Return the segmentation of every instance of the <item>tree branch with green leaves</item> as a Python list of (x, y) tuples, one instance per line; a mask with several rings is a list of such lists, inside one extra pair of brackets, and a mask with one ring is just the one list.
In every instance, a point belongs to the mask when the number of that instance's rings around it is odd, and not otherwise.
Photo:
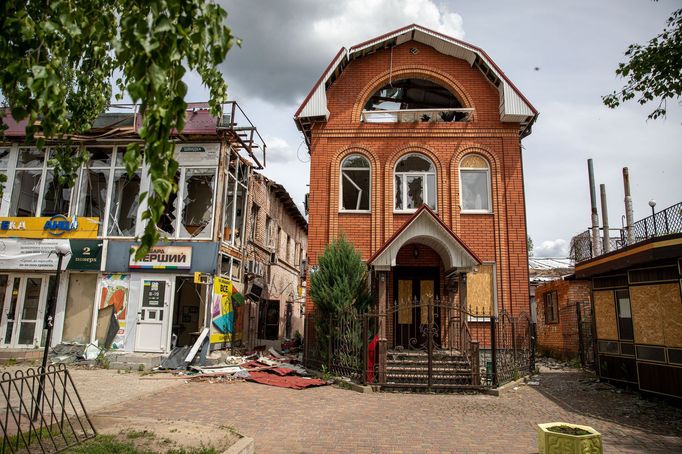
[[(156, 226), (163, 213), (166, 201), (177, 189), (175, 178), (178, 167), (171, 138), (173, 131), (182, 132), (185, 122), (187, 105), (185, 98), (187, 87), (182, 78), (188, 70), (199, 74), (210, 95), (209, 106), (211, 114), (217, 117), (227, 94), (227, 86), (217, 66), (223, 62), (230, 48), (238, 41), (224, 24), (227, 14), (219, 5), (201, 0), (57, 0), (49, 1), (30, 0), (21, 2), (2, 2), (0, 13), (0, 92), (15, 121), (27, 120), (26, 140), (42, 149), (46, 143), (58, 143), (51, 161), (60, 184), (73, 187), (80, 165), (88, 160), (87, 151), (73, 145), (71, 138), (90, 129), (95, 119), (107, 109), (112, 97), (112, 84), (116, 84), (119, 99), (127, 92), (134, 103), (138, 103), (143, 122), (139, 131), (141, 142), (128, 145), (124, 158), (127, 171), (132, 176), (145, 161), (152, 184), (148, 192), (140, 195), (140, 201), (146, 198), (147, 207), (142, 216), (146, 224), (136, 256), (140, 259), (161, 237)], [(6, 129), (3, 116), (2, 130)]]
[(624, 55), (630, 60), (626, 63), (620, 63), (616, 71), (617, 75), (626, 79), (626, 85), (621, 89), (601, 98), (603, 103), (610, 108), (616, 108), (625, 102), (636, 98), (637, 102), (642, 105), (652, 101), (658, 101), (658, 105), (648, 116), (649, 120), (665, 116), (667, 112), (667, 100), (678, 99), (682, 96), (682, 8), (671, 15), (663, 32), (654, 38), (646, 45), (634, 44), (630, 45)]

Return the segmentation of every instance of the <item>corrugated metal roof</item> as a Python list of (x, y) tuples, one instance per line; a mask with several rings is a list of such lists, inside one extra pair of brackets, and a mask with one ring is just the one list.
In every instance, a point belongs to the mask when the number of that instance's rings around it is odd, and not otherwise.
[(500, 91), (500, 115), (501, 121), (517, 122), (530, 122), (538, 114), (535, 109), (483, 50), (475, 46), (418, 25), (413, 24), (351, 47), (347, 52), (343, 47), (327, 68), (321, 77), (300, 106), (294, 117), (300, 127), (302, 119), (320, 117), (328, 118), (326, 93), (331, 77), (339, 74), (350, 60), (361, 57), (367, 53), (391, 45), (398, 45), (413, 39), (427, 45), (444, 54), (466, 60), (472, 67), (479, 58), (482, 64), (478, 65), (480, 70), (492, 73)]
[(539, 257), (538, 257), (529, 257), (529, 269), (540, 270), (568, 269), (572, 269), (574, 265), (572, 260), (568, 258)]

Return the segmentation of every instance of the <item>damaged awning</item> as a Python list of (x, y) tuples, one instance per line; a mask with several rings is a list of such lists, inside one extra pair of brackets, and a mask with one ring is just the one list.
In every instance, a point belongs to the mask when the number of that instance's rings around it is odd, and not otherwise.
[(482, 262), (455, 233), (450, 230), (427, 205), (423, 205), (414, 214), (411, 219), (407, 222), (368, 260), (368, 264), (378, 271), (387, 271), (396, 266), (396, 260), (398, 253), (403, 246), (410, 244), (421, 244), (429, 247), (439, 254), (446, 271), (456, 269), (464, 271), (471, 269)]

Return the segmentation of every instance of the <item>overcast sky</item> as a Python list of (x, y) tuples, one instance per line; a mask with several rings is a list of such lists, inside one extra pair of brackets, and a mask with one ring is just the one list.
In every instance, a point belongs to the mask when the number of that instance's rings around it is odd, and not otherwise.
[[(655, 107), (630, 103), (614, 111), (603, 107), (600, 97), (623, 85), (613, 73), (630, 43), (647, 41), (661, 31), (671, 12), (682, 6), (682, 2), (631, 0), (554, 2), (540, 1), (337, 0), (332, 1), (306, 0), (223, 0), (233, 32), (244, 41), (242, 47), (231, 50), (222, 68), (228, 82), (230, 98), (237, 100), (268, 142), (268, 164), (264, 173), (284, 185), (300, 207), (307, 188), (309, 169), (307, 149), (292, 119), (297, 107), (340, 47), (348, 47), (408, 24), (417, 23), (482, 47), (495, 61), (541, 113), (531, 135), (523, 141), (528, 230), (535, 244), (535, 256), (567, 256), (570, 238), (590, 225), (590, 214), (586, 159), (593, 157), (597, 183), (607, 184), (610, 225), (619, 228), (623, 211), (622, 166), (630, 168), (636, 220), (650, 214), (649, 199), (655, 198), (659, 210), (682, 200), (682, 109), (677, 102), (670, 103), (667, 120), (647, 121), (646, 116)], [(190, 100), (205, 100), (206, 95), (195, 79), (190, 81)]]

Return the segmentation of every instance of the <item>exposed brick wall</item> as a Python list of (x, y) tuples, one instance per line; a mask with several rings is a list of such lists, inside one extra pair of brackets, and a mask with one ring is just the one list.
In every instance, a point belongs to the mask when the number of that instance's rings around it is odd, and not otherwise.
[[(589, 281), (577, 280), (556, 280), (538, 286), (536, 290), (537, 314), (537, 346), (539, 354), (546, 354), (563, 359), (575, 358), (579, 356), (579, 346), (578, 323), (576, 308), (576, 303), (589, 303), (591, 297)], [(557, 292), (559, 319), (558, 323), (547, 323), (544, 302), (545, 295), (553, 291)]]
[[(505, 308), (514, 315), (529, 311), (525, 213), (521, 154), (518, 124), (501, 122), (499, 115), (499, 92), (480, 72), (465, 61), (442, 54), (423, 44), (411, 41), (391, 50), (385, 50), (351, 61), (327, 92), (329, 120), (314, 125), (311, 137), (311, 166), (309, 222), (309, 254), (311, 264), (315, 265), (326, 244), (343, 233), (360, 251), (365, 260), (378, 250), (388, 238), (409, 219), (409, 215), (393, 213), (393, 170), (396, 162), (404, 155), (411, 152), (422, 153), (432, 160), (436, 168), (437, 214), (482, 260), (496, 262), (498, 308)], [(427, 78), (449, 88), (468, 107), (475, 108), (474, 121), (467, 123), (360, 123), (360, 113), (368, 97), (390, 79), (394, 80), (407, 77)], [(477, 153), (488, 161), (491, 172), (492, 214), (461, 214), (459, 204), (459, 162), (467, 153)], [(350, 153), (362, 153), (371, 163), (371, 214), (339, 213), (340, 162)], [(412, 46), (420, 50), (415, 56), (408, 51)]]
[[(267, 299), (280, 301), (280, 319), (279, 338), (284, 337), (285, 330), (286, 302), (293, 302), (292, 321), (292, 333), (304, 331), (301, 307), (305, 302), (297, 295), (300, 283), (300, 262), (307, 258), (308, 238), (306, 231), (286, 209), (273, 190), (271, 182), (258, 173), (250, 181), (248, 203), (247, 207), (249, 215), (246, 222), (246, 249), (244, 260), (254, 259), (265, 265), (266, 272), (263, 278), (264, 288), (264, 295)], [(269, 216), (274, 226), (271, 245), (266, 243), (266, 220)], [(258, 211), (253, 240), (251, 236), (253, 219), (252, 206), (258, 207)], [(278, 264), (270, 264), (270, 249), (277, 251)], [(278, 228), (282, 229), (278, 243), (277, 236)], [(287, 261), (287, 246), (289, 250), (289, 258)], [(258, 323), (258, 314), (254, 318)], [(296, 254), (297, 247), (300, 253)], [(288, 243), (287, 238), (292, 238)]]

